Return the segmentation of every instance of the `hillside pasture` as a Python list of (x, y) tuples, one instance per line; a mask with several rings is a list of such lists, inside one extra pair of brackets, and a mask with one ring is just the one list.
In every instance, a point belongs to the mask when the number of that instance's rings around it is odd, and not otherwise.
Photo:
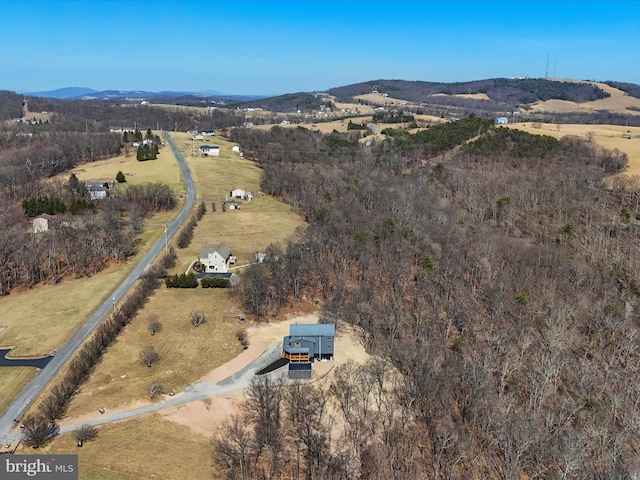
[(590, 138), (597, 144), (608, 149), (617, 149), (627, 154), (629, 159), (628, 168), (624, 171), (624, 175), (640, 175), (640, 138), (623, 138), (623, 135), (636, 136), (640, 136), (640, 127), (632, 127), (613, 125), (555, 124), (542, 124), (538, 123), (524, 122), (525, 123), (508, 124), (508, 128), (515, 128), (523, 130), (533, 134), (542, 134), (552, 136), (556, 138), (561, 138), (568, 135), (572, 135), (584, 138)]
[(168, 145), (160, 148), (157, 160), (138, 161), (136, 157), (136, 147), (130, 147), (128, 156), (124, 154), (113, 158), (82, 164), (61, 178), (65, 181), (72, 172), (81, 181), (99, 180), (110, 181), (115, 181), (116, 174), (120, 171), (125, 175), (126, 183), (133, 184), (161, 182), (169, 185), (177, 192), (183, 190), (183, 182), (178, 165)]
[(573, 112), (586, 113), (595, 113), (599, 111), (608, 111), (614, 113), (640, 115), (640, 99), (631, 96), (620, 90), (603, 83), (587, 82), (595, 85), (610, 95), (608, 98), (601, 99), (587, 102), (578, 103), (564, 100), (552, 99), (531, 104), (528, 111), (533, 112), (540, 110), (546, 112), (569, 113)]

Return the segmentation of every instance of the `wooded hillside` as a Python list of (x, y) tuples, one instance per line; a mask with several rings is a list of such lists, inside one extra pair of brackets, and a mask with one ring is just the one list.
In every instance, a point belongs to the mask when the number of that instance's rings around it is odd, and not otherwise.
[[(367, 148), (342, 136), (339, 142), (305, 130), (235, 131), (233, 138), (266, 169), (262, 189), (282, 198), (305, 216), (311, 226), (289, 245), (272, 246), (268, 262), (251, 267), (245, 275), (245, 304), (259, 319), (277, 315), (282, 305), (306, 298), (323, 300), (323, 321), (354, 325), (368, 351), (388, 360), (401, 375), (400, 381), (380, 365), (365, 373), (346, 372), (325, 391), (313, 390), (312, 398), (323, 398), (324, 416), (331, 401), (343, 406), (350, 399), (348, 415), (342, 407), (334, 419), (345, 426), (333, 431), (323, 427), (329, 420), (307, 421), (302, 431), (287, 423), (297, 411), (285, 387), (258, 385), (250, 394), (250, 411), (216, 448), (230, 478), (242, 478), (230, 444), (242, 437), (245, 473), (279, 475), (296, 464), (308, 478), (414, 479), (419, 478), (628, 478), (637, 471), (640, 430), (638, 372), (640, 237), (636, 219), (640, 189), (637, 180), (618, 180), (610, 190), (605, 185), (606, 175), (625, 169), (626, 157), (574, 138), (556, 140), (493, 127), (473, 141), (443, 158), (415, 140), (398, 149), (394, 138)], [(259, 445), (279, 432), (287, 439), (263, 449)], [(268, 410), (279, 414), (255, 416)]]

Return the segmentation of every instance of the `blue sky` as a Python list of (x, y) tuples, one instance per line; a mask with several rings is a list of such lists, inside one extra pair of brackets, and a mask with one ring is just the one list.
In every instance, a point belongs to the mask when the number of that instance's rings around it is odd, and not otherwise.
[(274, 94), (317, 90), (375, 79), (396, 79), (451, 82), (498, 77), (523, 76), (542, 77), (546, 75), (566, 78), (627, 81), (640, 84), (640, 1), (527, 1), (513, 0), (491, 1), (329, 1), (238, 1), (30, 0), (16, 1), (0, 0), (0, 89), (24, 92), (48, 90), (77, 85), (94, 89), (216, 91), (235, 94)]

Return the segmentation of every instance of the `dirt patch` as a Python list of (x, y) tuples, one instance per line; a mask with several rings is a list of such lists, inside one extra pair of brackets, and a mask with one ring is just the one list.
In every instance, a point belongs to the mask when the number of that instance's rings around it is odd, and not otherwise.
[[(209, 437), (220, 428), (223, 422), (233, 414), (238, 414), (243, 400), (243, 392), (239, 391), (233, 394), (190, 403), (176, 407), (166, 409), (161, 412), (164, 418), (190, 428), (193, 432)], [(319, 316), (316, 312), (308, 315), (297, 316), (281, 322), (257, 325), (247, 329), (250, 340), (250, 346), (234, 359), (209, 373), (200, 380), (210, 382), (218, 382), (232, 375), (243, 368), (260, 355), (265, 349), (276, 341), (281, 341), (289, 332), (289, 325), (293, 323), (306, 324), (317, 324)], [(318, 362), (313, 365), (313, 382), (325, 382), (330, 379), (335, 368), (349, 361), (363, 363), (370, 358), (360, 343), (352, 328), (347, 325), (341, 325), (336, 334), (335, 343), (335, 360)]]

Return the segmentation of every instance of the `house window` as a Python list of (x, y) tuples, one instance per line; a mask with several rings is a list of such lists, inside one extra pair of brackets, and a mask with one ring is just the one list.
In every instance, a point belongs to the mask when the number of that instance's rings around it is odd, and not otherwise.
[(302, 347), (301, 346), (300, 342), (295, 342), (294, 345), (294, 347), (298, 348)]

